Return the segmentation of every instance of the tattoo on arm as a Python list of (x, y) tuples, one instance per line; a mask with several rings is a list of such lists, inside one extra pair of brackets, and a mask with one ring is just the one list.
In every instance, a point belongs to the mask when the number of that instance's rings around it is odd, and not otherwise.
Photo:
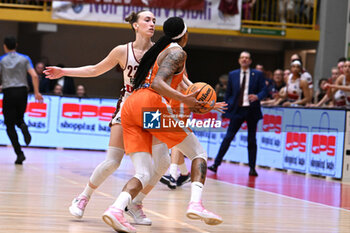
[(157, 76), (162, 79), (165, 80), (170, 77), (177, 72), (179, 72), (183, 67), (184, 63), (186, 59), (186, 53), (182, 50), (175, 50), (175, 51), (168, 54), (164, 59), (158, 70)]

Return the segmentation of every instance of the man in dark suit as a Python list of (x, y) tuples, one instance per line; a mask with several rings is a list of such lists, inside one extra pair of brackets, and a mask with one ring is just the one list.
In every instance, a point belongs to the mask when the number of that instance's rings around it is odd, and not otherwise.
[(245, 51), (241, 53), (238, 61), (241, 68), (230, 72), (229, 75), (229, 79), (225, 96), (225, 102), (229, 105), (226, 113), (222, 116), (230, 119), (230, 124), (215, 160), (214, 164), (208, 167), (208, 169), (216, 173), (219, 165), (221, 164), (223, 158), (229, 147), (231, 142), (244, 121), (247, 121), (248, 131), (248, 145), (249, 165), (250, 169), (249, 174), (251, 176), (258, 176), (258, 175), (255, 169), (257, 148), (256, 141), (256, 137), (257, 123), (262, 117), (260, 101), (266, 97), (266, 85), (264, 76), (262, 72), (249, 68), (252, 62), (251, 57), (249, 52)]

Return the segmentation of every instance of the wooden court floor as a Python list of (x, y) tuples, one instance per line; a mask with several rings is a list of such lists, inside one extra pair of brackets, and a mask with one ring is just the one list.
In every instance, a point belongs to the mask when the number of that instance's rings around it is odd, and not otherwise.
[[(101, 220), (101, 216), (104, 211), (114, 200), (127, 180), (133, 176), (133, 169), (130, 159), (126, 157), (119, 168), (94, 194), (87, 207), (84, 218), (76, 221), (68, 212), (68, 208), (72, 199), (82, 191), (91, 173), (97, 164), (104, 159), (105, 152), (69, 150), (61, 150), (28, 148), (24, 149), (27, 159), (23, 166), (13, 165), (15, 159), (12, 148), (0, 147), (0, 232), (11, 233), (67, 232), (72, 233), (115, 232)], [(323, 232), (327, 233), (340, 232), (350, 232), (350, 213), (348, 209), (318, 203), (260, 189), (208, 178), (205, 187), (203, 199), (205, 206), (223, 217), (225, 223), (215, 226), (210, 226), (200, 222), (187, 219), (185, 214), (190, 194), (190, 185), (186, 184), (182, 187), (172, 191), (159, 183), (144, 201), (144, 211), (153, 222), (152, 226), (136, 226), (138, 232), (153, 232), (157, 233), (178, 232), (235, 232), (239, 233), (256, 232)], [(245, 180), (247, 173), (235, 178)], [(302, 187), (299, 183), (293, 187), (296, 191)], [(275, 181), (272, 177), (267, 185), (273, 185)], [(265, 175), (259, 171), (259, 178)], [(231, 169), (235, 169), (235, 165), (231, 164)]]

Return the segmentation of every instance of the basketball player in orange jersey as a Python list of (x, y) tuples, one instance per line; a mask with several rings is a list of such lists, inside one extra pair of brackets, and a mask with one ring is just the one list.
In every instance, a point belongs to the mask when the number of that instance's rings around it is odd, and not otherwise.
[[(121, 100), (121, 107), (133, 90), (132, 80), (142, 57), (147, 50), (153, 45), (151, 38), (153, 36), (155, 28), (155, 18), (152, 12), (146, 11), (131, 14), (125, 20), (130, 23), (136, 35), (135, 41), (127, 44), (117, 46), (111, 51), (107, 57), (98, 64), (76, 68), (69, 68), (49, 67), (43, 72), (51, 79), (56, 79), (63, 76), (84, 77), (93, 77), (98, 76), (108, 71), (117, 65), (123, 68), (124, 84), (125, 94)], [(78, 218), (82, 218), (84, 213), (85, 208), (91, 196), (97, 187), (99, 187), (105, 180), (109, 176), (119, 167), (124, 154), (123, 133), (120, 120), (121, 116), (120, 108), (112, 122), (111, 131), (108, 149), (106, 159), (96, 167), (91, 176), (88, 183), (82, 193), (74, 199), (69, 209), (71, 214)], [(156, 171), (152, 180), (149, 184), (133, 201), (128, 207), (127, 213), (133, 217), (136, 224), (151, 225), (151, 220), (146, 217), (142, 210), (142, 200), (151, 190), (168, 168), (170, 163), (170, 159), (168, 153), (168, 149), (165, 144), (155, 141), (152, 148)]]
[[(130, 156), (135, 169), (135, 176), (129, 180), (116, 200), (103, 214), (103, 220), (115, 230), (123, 232), (136, 232), (136, 229), (128, 223), (124, 216), (124, 209), (131, 201), (150, 181), (154, 171), (152, 164), (152, 140), (154, 135), (161, 141), (167, 144), (169, 148), (175, 147), (192, 160), (191, 177), (192, 182), (191, 187), (191, 199), (187, 211), (187, 217), (194, 219), (203, 220), (208, 224), (214, 225), (222, 223), (222, 218), (215, 214), (206, 210), (202, 204), (202, 191), (206, 176), (206, 166), (207, 154), (191, 130), (171, 124), (171, 131), (163, 131), (155, 129), (144, 129), (142, 118), (147, 113), (152, 115), (152, 121), (158, 119), (163, 114), (171, 115), (172, 110), (168, 100), (173, 99), (182, 102), (192, 109), (198, 111), (203, 103), (197, 101), (195, 97), (198, 93), (198, 91), (189, 95), (185, 95), (175, 89), (182, 81), (185, 68), (186, 54), (182, 48), (186, 45), (188, 37), (187, 28), (181, 17), (171, 17), (164, 22), (163, 29), (165, 35), (158, 40), (147, 52), (143, 57), (139, 67), (135, 75), (134, 87), (140, 89), (135, 91), (125, 102), (122, 111), (122, 119), (124, 143), (126, 154)], [(144, 108), (153, 109), (153, 112), (142, 111)], [(175, 123), (175, 119), (171, 118), (170, 120)]]
[[(175, 188), (181, 186), (184, 184), (191, 181), (191, 176), (186, 166), (183, 153), (174, 147), (171, 151), (171, 163), (169, 169), (169, 175), (163, 175), (160, 180), (160, 182), (166, 185), (171, 189), (177, 189)], [(174, 114), (179, 114), (185, 116), (180, 120), (184, 120), (189, 117), (191, 113), (190, 109), (181, 102), (173, 99), (172, 98), (169, 102), (171, 106), (174, 110)], [(183, 78), (183, 82), (178, 86), (177, 90), (184, 94), (189, 86), (193, 84), (188, 78), (186, 71)], [(222, 113), (226, 113), (222, 110), (225, 110), (227, 104), (224, 102), (217, 102), (214, 109)], [(180, 174), (178, 177), (177, 171), (179, 167)]]

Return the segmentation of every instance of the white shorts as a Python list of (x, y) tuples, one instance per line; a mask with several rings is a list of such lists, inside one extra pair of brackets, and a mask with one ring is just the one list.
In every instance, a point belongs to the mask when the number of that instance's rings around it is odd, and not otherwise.
[(124, 97), (122, 101), (123, 102), (121, 102), (119, 110), (116, 115), (111, 121), (111, 125), (117, 124), (121, 124), (121, 113), (122, 107), (124, 103)]
[[(116, 115), (110, 122), (110, 126), (114, 125), (115, 124), (121, 124), (121, 112), (123, 105), (124, 104), (126, 100), (131, 94), (130, 92), (125, 92), (120, 98), (122, 99), (120, 104), (119, 109)], [(118, 103), (117, 106), (118, 108)]]

